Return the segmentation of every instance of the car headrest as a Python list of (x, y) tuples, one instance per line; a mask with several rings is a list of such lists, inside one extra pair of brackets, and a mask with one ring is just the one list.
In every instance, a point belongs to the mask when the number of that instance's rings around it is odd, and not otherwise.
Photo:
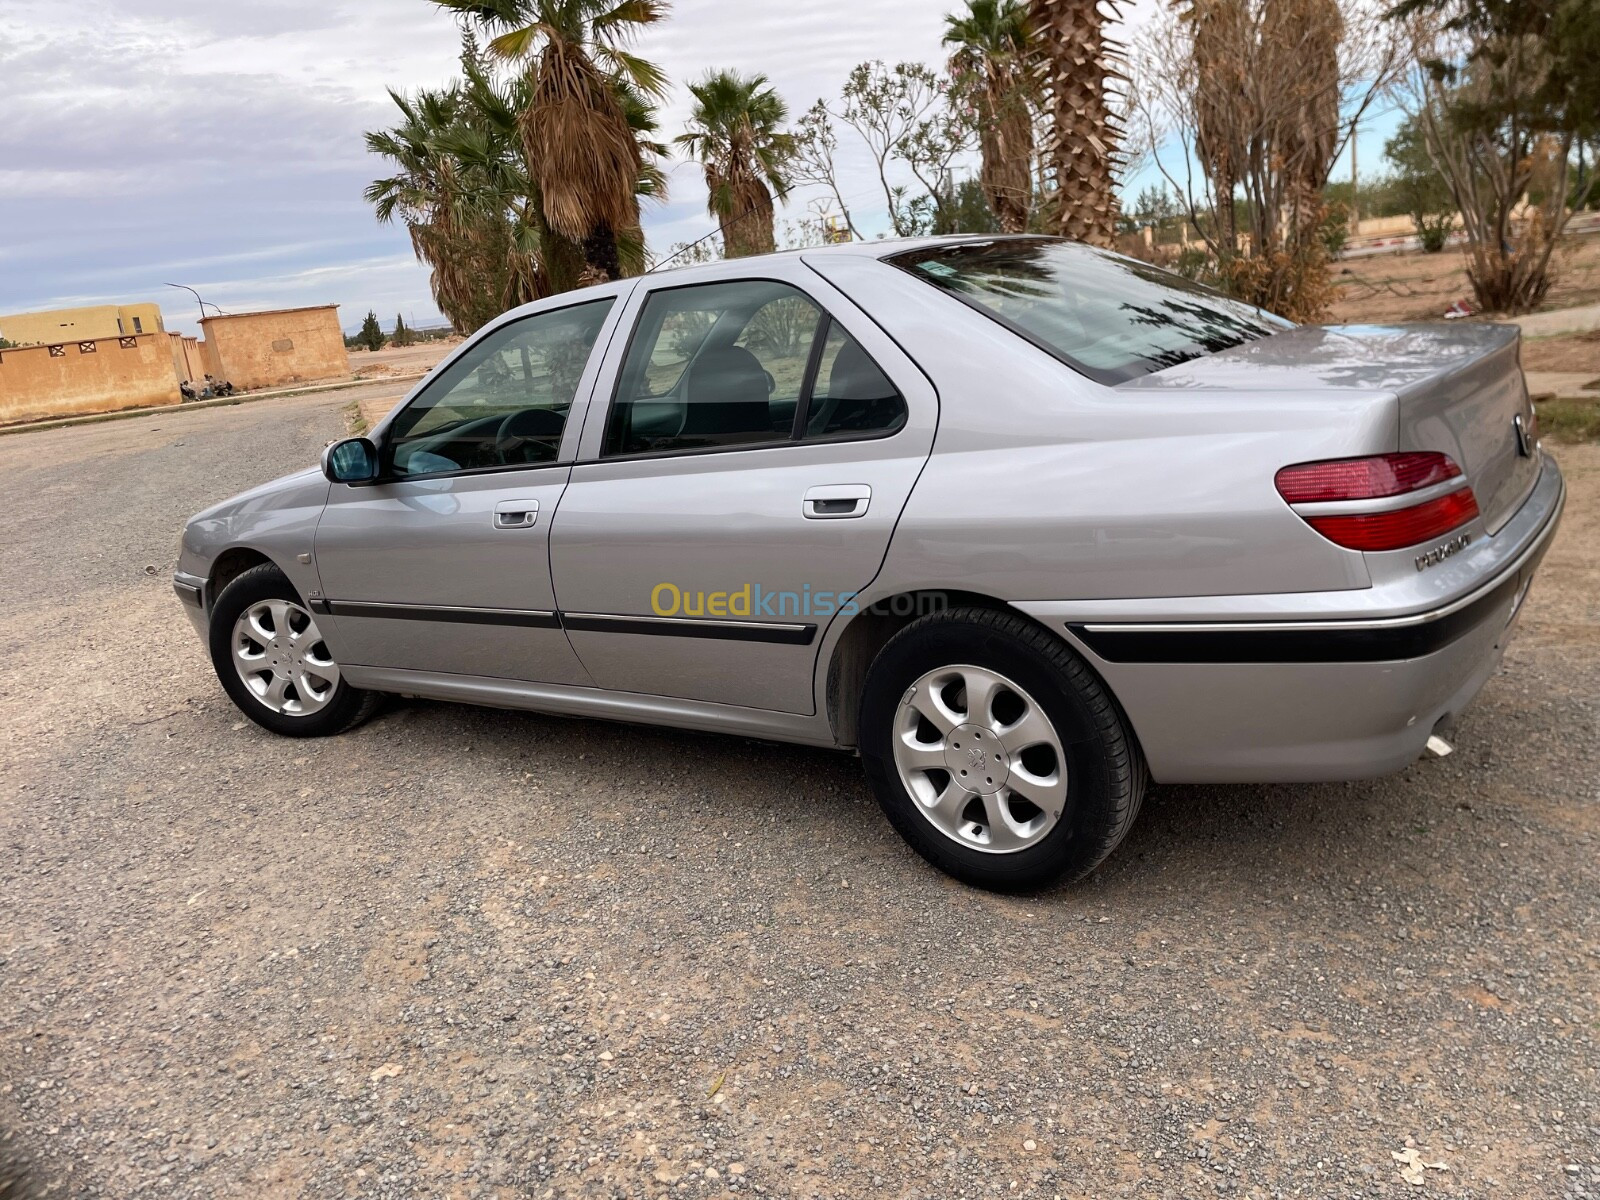
[(684, 393), (688, 402), (684, 434), (719, 434), (768, 433), (772, 431), (767, 375), (756, 356), (742, 346), (724, 346), (700, 354), (690, 368)]

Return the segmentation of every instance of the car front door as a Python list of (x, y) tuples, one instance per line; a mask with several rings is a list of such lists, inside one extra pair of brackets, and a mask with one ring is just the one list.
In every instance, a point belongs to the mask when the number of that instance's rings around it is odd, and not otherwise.
[(583, 406), (593, 387), (601, 348), (616, 323), (617, 294), (534, 313), (494, 327), (444, 367), (418, 395), (378, 431), (380, 478), (371, 485), (334, 484), (316, 535), (315, 556), (323, 594), (318, 604), (335, 622), (341, 660), (349, 664), (578, 685), (589, 682), (561, 628), (549, 573), (548, 534), (578, 443)]
[(551, 532), (552, 573), (567, 633), (589, 675), (603, 688), (805, 714), (813, 712), (813, 673), (823, 630), (879, 572), (894, 526), (931, 448), (938, 404), (931, 384), (880, 329), (802, 263), (763, 262), (761, 278), (741, 277), (732, 266), (717, 281), (681, 286), (666, 278), (643, 281), (621, 318), (630, 335), (616, 337), (587, 419), (578, 459)]

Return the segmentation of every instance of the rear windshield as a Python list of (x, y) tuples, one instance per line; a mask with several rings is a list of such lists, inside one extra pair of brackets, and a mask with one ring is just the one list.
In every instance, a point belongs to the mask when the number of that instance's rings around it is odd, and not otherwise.
[(1122, 382), (1291, 328), (1292, 323), (1147, 263), (1067, 241), (1020, 238), (936, 246), (891, 257), (886, 261), (961, 299), (1089, 377), (1107, 385)]

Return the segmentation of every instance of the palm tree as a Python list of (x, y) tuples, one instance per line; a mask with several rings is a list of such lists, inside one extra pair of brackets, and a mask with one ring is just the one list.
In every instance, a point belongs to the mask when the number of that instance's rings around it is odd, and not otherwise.
[(1240, 46), (1247, 34), (1249, 17), (1243, 0), (1193, 0), (1179, 12), (1179, 18), (1192, 24), (1192, 58), (1197, 84), (1194, 99), (1196, 154), (1211, 181), (1219, 244), (1224, 255), (1232, 256), (1238, 249), (1235, 192), (1242, 166), (1235, 144), (1239, 123), (1234, 117), (1242, 96), (1248, 94)]
[(536, 194), (521, 168), (516, 139), (517, 96), (501, 94), (469, 64), (466, 83), (410, 96), (390, 92), (403, 118), (397, 126), (365, 135), (369, 150), (392, 161), (397, 173), (371, 183), (365, 193), (381, 222), (402, 221), (409, 232), (416, 256), (430, 267), (435, 301), (458, 332), (468, 334), (506, 309), (551, 292), (543, 263)]
[(639, 226), (638, 188), (646, 166), (644, 150), (629, 117), (622, 83), (644, 98), (660, 97), (667, 80), (658, 67), (625, 51), (624, 46), (639, 29), (663, 19), (668, 9), (665, 0), (434, 0), (440, 6), (477, 21), (496, 34), (486, 49), (493, 58), (524, 64), (528, 101), (518, 120), (527, 171), (540, 196), (544, 222), (549, 231), (578, 245), (587, 278), (616, 279), (624, 274), (619, 241)]
[(1117, 208), (1113, 187), (1120, 133), (1107, 100), (1107, 79), (1119, 76), (1116, 64), (1119, 49), (1105, 37), (1106, 18), (1098, 0), (1031, 0), (1030, 21), (1035, 48), (1042, 67), (1050, 141), (1048, 151), (1056, 188), (1053, 225), (1065, 237), (1105, 246), (1113, 244)]
[(431, 268), (431, 284), (436, 303), (458, 332), (466, 333), (478, 327), (487, 315), (481, 294), (495, 286), (477, 277), (468, 252), (469, 235), (464, 225), (467, 213), (460, 165), (439, 149), (438, 140), (457, 122), (462, 105), (458, 88), (444, 90), (424, 91), (412, 96), (389, 92), (403, 119), (394, 127), (365, 134), (368, 150), (391, 161), (397, 173), (373, 182), (364, 194), (382, 224), (400, 220), (409, 232), (416, 257)]
[(1033, 121), (1030, 106), (1031, 79), (1027, 61), (1028, 41), (1027, 8), (1023, 0), (967, 0), (966, 11), (947, 16), (943, 43), (952, 50), (949, 64), (952, 76), (968, 90), (977, 111), (981, 156), (980, 184), (1003, 232), (1025, 232), (1032, 206)]
[(695, 102), (688, 130), (675, 142), (702, 163), (709, 195), (708, 212), (718, 219), (726, 257), (733, 258), (774, 251), (774, 195), (787, 191), (784, 169), (794, 150), (793, 137), (779, 130), (788, 117), (787, 106), (762, 73), (745, 77), (727, 70), (713, 73), (689, 88)]

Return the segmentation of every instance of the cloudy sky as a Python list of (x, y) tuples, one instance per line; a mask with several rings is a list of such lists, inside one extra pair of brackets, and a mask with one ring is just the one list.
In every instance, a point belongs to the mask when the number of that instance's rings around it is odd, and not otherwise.
[[(185, 283), (228, 311), (334, 302), (349, 329), (372, 307), (388, 325), (396, 311), (423, 322), (436, 318), (424, 271), (414, 262), (404, 230), (378, 226), (360, 193), (384, 168), (364, 151), (362, 131), (392, 123), (386, 87), (438, 86), (454, 75), (460, 41), (451, 17), (426, 0), (143, 0), (138, 6), (107, 0), (3, 0), (6, 25), (0, 55), (0, 313), (143, 298), (160, 300), (172, 327), (195, 332), (193, 297), (162, 285)], [(954, 0), (676, 0), (672, 18), (643, 37), (637, 48), (679, 81), (696, 79), (714, 65), (766, 72), (797, 114), (820, 96), (834, 97), (852, 65), (869, 59), (941, 61), (942, 14)], [(671, 201), (646, 213), (646, 231), (657, 250), (710, 231), (698, 167), (681, 162), (673, 167)], [(885, 223), (867, 163), (860, 160), (846, 187), (871, 232)], [(664, 111), (664, 133), (681, 132), (687, 106), (680, 86)], [(806, 194), (791, 201), (790, 218), (805, 216)]]

